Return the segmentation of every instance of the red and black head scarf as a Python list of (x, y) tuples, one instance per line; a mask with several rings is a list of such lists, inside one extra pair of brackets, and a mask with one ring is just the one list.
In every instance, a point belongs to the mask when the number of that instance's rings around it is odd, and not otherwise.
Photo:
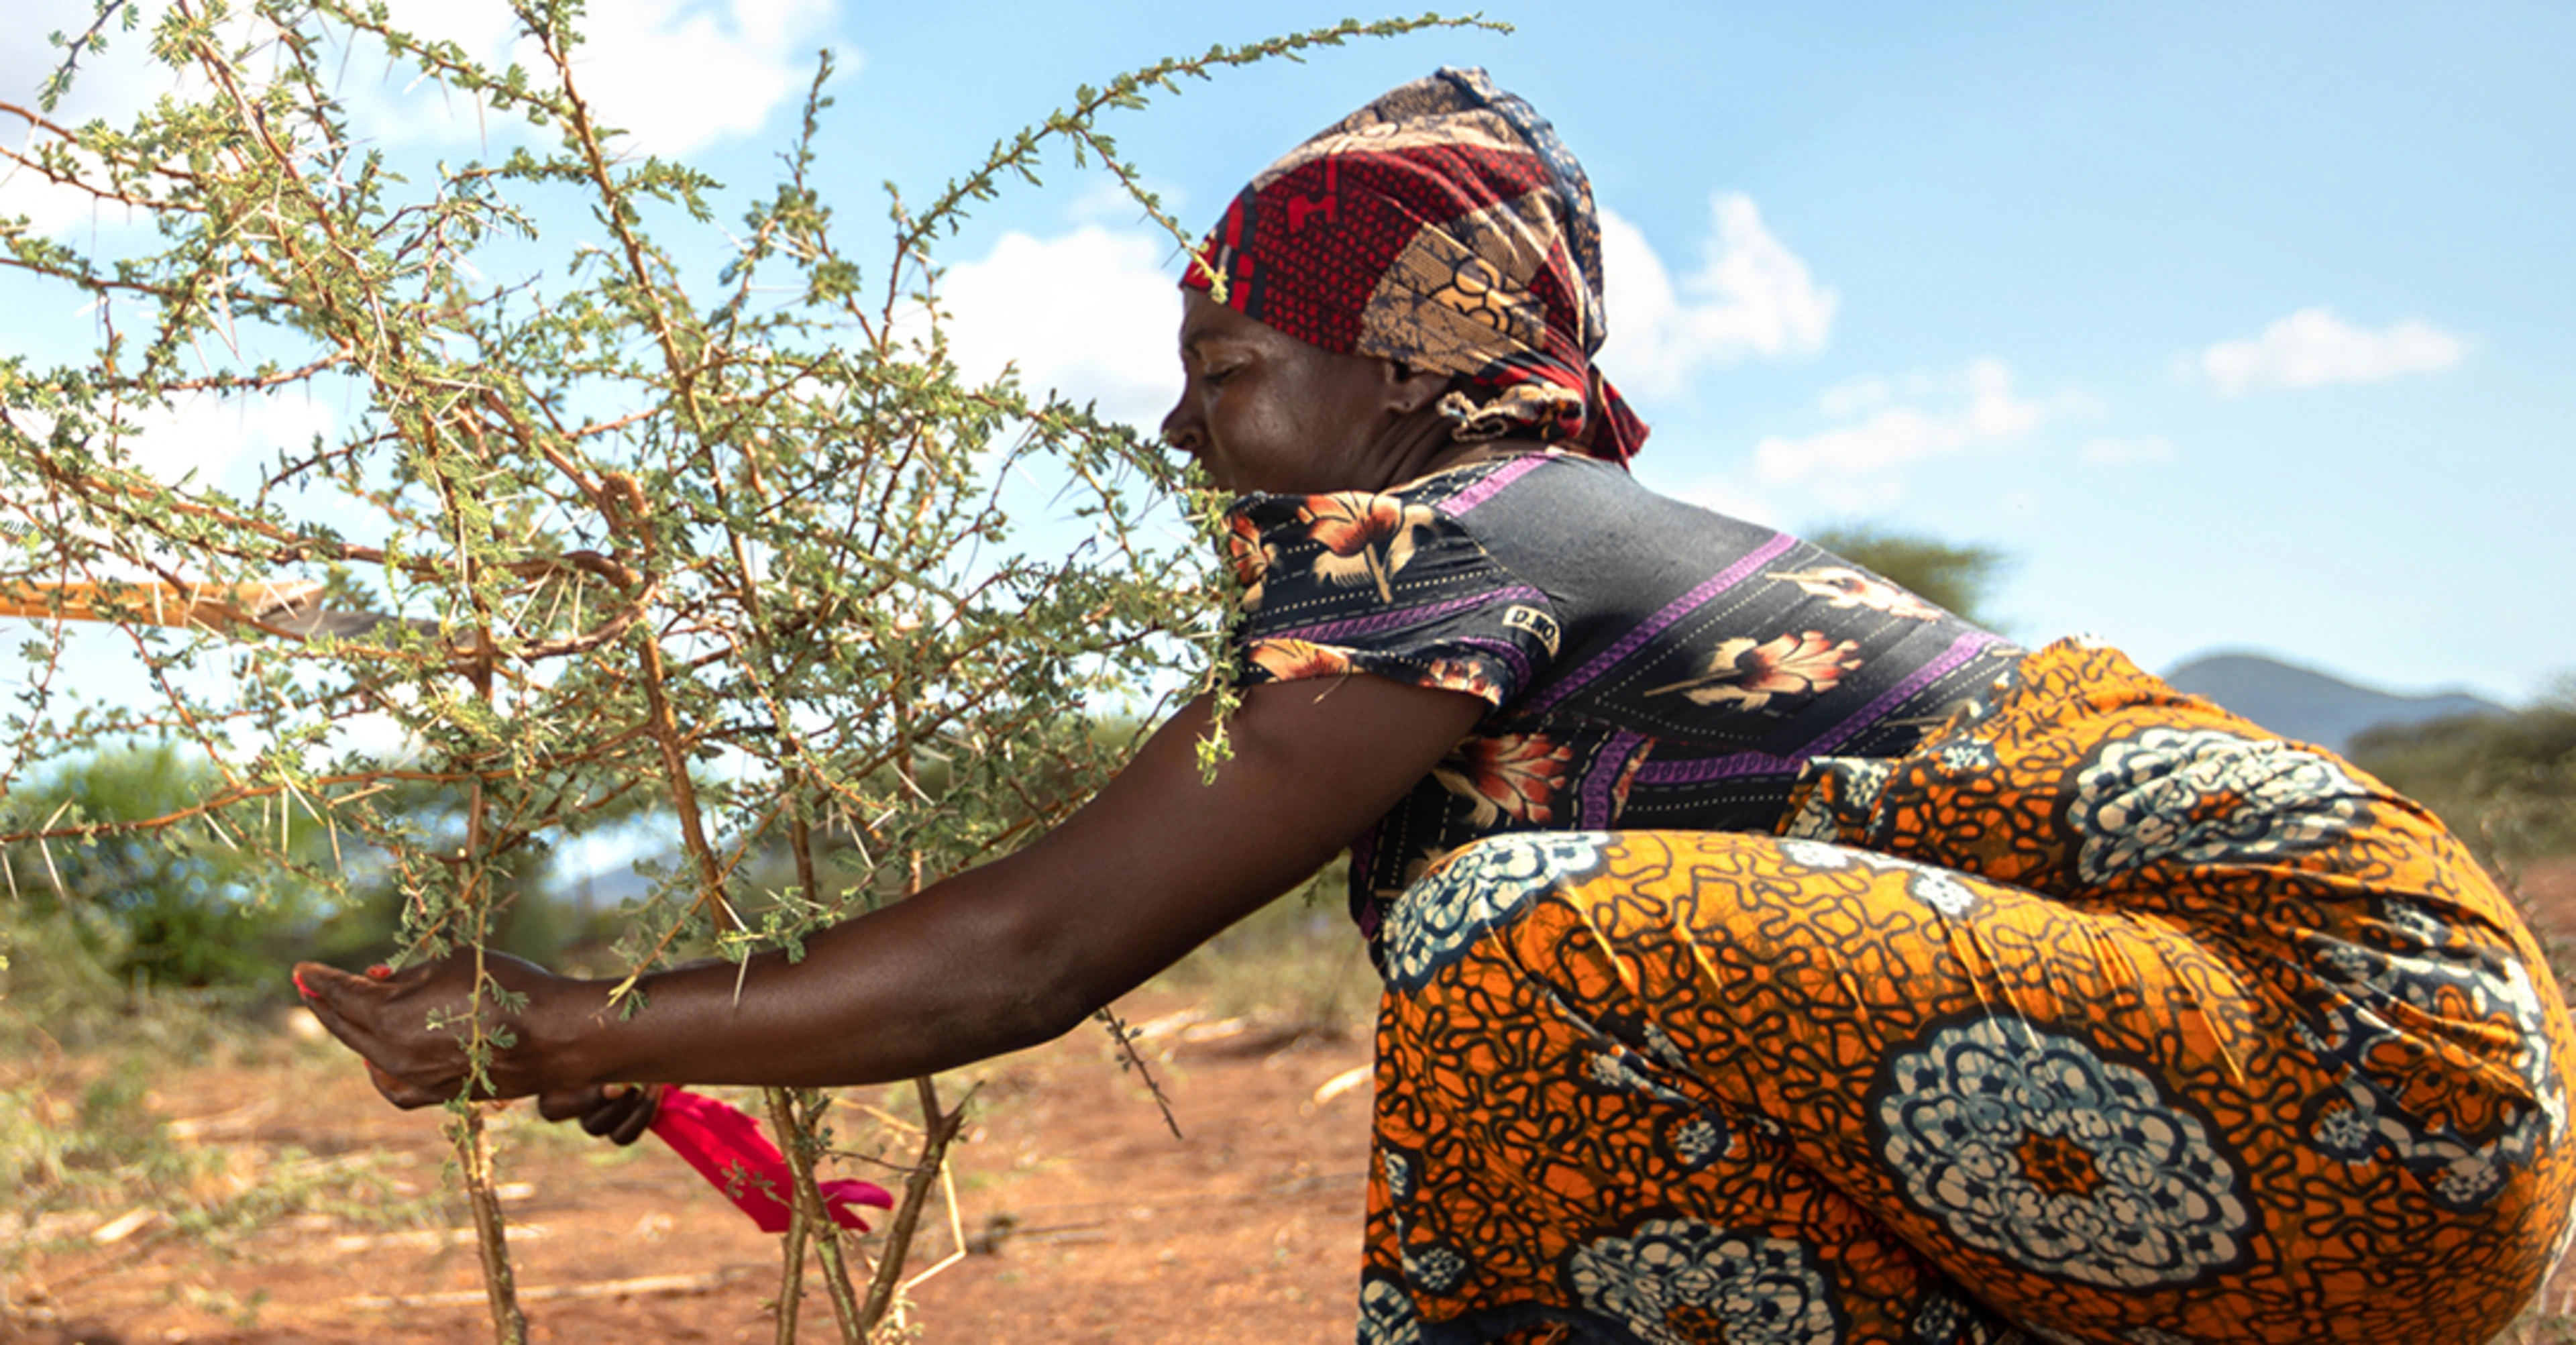
[(1438, 405), (1462, 440), (1525, 434), (1623, 464), (1639, 450), (1648, 429), (1589, 362), (1605, 338), (1599, 231), (1588, 179), (1545, 119), (1520, 98), (1495, 88), (1483, 70), (1445, 68), (1428, 78), (1396, 88), (1294, 150), (1257, 176), (1227, 209), (1181, 282), (1278, 331), (1330, 351), (1378, 357), (1458, 379)]

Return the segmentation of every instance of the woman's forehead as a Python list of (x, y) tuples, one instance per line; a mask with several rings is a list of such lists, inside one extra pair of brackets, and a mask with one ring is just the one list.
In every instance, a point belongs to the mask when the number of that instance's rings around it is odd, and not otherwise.
[(1210, 300), (1200, 291), (1184, 291), (1184, 304), (1179, 326), (1179, 345), (1184, 352), (1206, 340), (1254, 340), (1271, 339), (1286, 342), (1294, 339), (1227, 306)]

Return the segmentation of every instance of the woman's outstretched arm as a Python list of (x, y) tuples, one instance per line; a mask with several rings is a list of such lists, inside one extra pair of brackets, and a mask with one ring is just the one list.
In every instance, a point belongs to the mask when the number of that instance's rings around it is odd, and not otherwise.
[[(1205, 784), (1194, 747), (1209, 725), (1205, 702), (1196, 700), (1150, 738), (1132, 764), (1071, 818), (1022, 851), (939, 882), (907, 901), (829, 928), (808, 939), (802, 962), (761, 953), (739, 983), (733, 964), (702, 964), (643, 977), (647, 1008), (627, 1019), (608, 1003), (609, 982), (557, 977), (528, 964), (492, 955), (486, 967), (528, 1003), (516, 1014), (486, 1010), (515, 1040), (491, 1064), (494, 1094), (510, 1096), (616, 1081), (821, 1086), (877, 1082), (941, 1070), (1052, 1038), (1308, 875), (1397, 802), (1466, 734), (1486, 707), (1473, 697), (1361, 676), (1251, 688), (1228, 728), (1235, 755)], [(296, 974), (321, 1022), (368, 1061), (378, 1088), (398, 1106), (419, 1106), (456, 1097), (467, 1078), (457, 1025), (475, 965), (470, 951), (377, 981), (306, 963)]]

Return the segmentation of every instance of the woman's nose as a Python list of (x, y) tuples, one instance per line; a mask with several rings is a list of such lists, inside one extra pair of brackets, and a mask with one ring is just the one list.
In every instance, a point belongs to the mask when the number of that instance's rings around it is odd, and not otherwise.
[(1190, 411), (1188, 401), (1184, 397), (1162, 420), (1160, 430), (1163, 441), (1174, 450), (1196, 456), (1203, 442), (1203, 429), (1197, 417)]

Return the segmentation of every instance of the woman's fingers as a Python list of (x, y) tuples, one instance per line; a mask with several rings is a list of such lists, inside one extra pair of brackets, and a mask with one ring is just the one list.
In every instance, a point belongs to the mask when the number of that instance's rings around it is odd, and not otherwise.
[(407, 1110), (429, 1106), (448, 1100), (440, 1094), (415, 1087), (395, 1077), (371, 1060), (366, 1060), (365, 1065), (370, 1081), (385, 1098), (396, 1107)]
[(534, 1028), (565, 981), (532, 964), (490, 950), (467, 948), (396, 971), (378, 967), (359, 977), (313, 962), (296, 965), (295, 985), (324, 1027), (378, 1070), (378, 1088), (397, 1106), (414, 1107), (464, 1096), (470, 1086), (477, 1097), (507, 1098), (542, 1092), (559, 1082), (531, 1039), (547, 1035)]
[(648, 1129), (657, 1113), (661, 1089), (649, 1086), (608, 1085), (604, 1086), (550, 1091), (539, 1095), (538, 1104), (541, 1116), (550, 1121), (578, 1120), (585, 1133), (610, 1139), (621, 1146), (633, 1145)]
[(371, 1015), (359, 1000), (381, 998), (374, 988), (380, 984), (322, 964), (306, 962), (297, 964), (292, 972), (293, 982), (307, 1007), (333, 1036), (362, 1055), (372, 1057), (369, 1047), (374, 1037), (368, 1026)]
[(610, 1085), (604, 1091), (607, 1096), (602, 1105), (583, 1118), (583, 1130), (592, 1135), (608, 1138), (620, 1146), (630, 1146), (647, 1131), (658, 1108), (658, 1089), (620, 1085)]
[(447, 1101), (463, 1090), (463, 1055), (452, 1034), (430, 1031), (427, 1012), (418, 1004), (406, 1004), (407, 993), (432, 977), (430, 969), (416, 968), (386, 975), (356, 976), (322, 964), (307, 962), (294, 967), (293, 978), (304, 1001), (328, 1032), (365, 1060), (371, 1082), (388, 1101), (401, 1108), (412, 1109)]
[(649, 1129), (658, 1111), (662, 1089), (657, 1086), (634, 1088), (630, 1095), (632, 1102), (627, 1114), (610, 1133), (609, 1138), (621, 1147), (634, 1145)]
[(601, 1088), (601, 1100), (581, 1118), (581, 1130), (595, 1137), (609, 1136), (624, 1121), (634, 1108), (634, 1091), (618, 1084)]

